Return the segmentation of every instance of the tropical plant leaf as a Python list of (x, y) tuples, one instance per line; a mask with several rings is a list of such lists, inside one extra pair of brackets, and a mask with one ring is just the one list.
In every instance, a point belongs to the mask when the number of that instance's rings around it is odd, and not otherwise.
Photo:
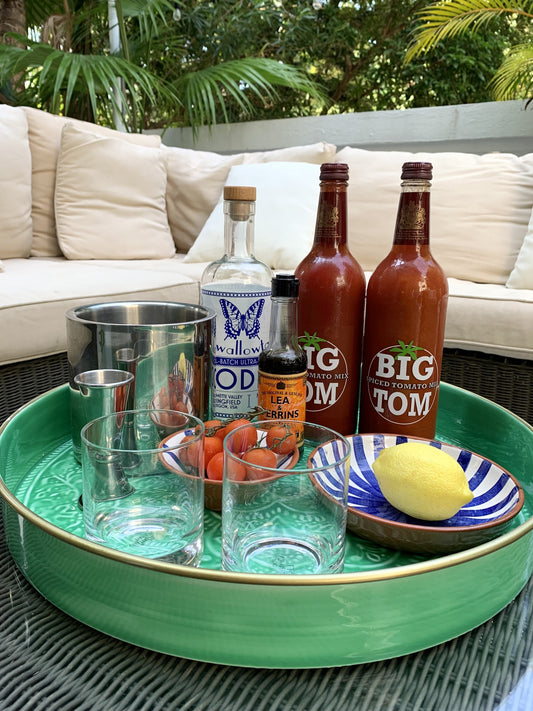
[(32, 2), (26, 1), (26, 19), (27, 27), (32, 28), (40, 28), (48, 18), (54, 15), (60, 15), (65, 13), (64, 0), (40, 0), (37, 2)]
[(175, 82), (176, 93), (182, 96), (187, 120), (192, 127), (216, 122), (216, 109), (220, 107), (226, 121), (227, 115), (224, 99), (230, 95), (246, 116), (252, 115), (254, 107), (248, 95), (253, 94), (262, 99), (276, 99), (276, 86), (282, 86), (307, 92), (315, 98), (323, 99), (320, 88), (297, 69), (289, 65), (284, 65), (274, 60), (262, 58), (247, 58), (239, 60), (234, 60), (186, 74)]
[(468, 31), (477, 29), (487, 24), (497, 17), (517, 15), (533, 18), (533, 2), (529, 1), (521, 2), (514, 0), (440, 0), (418, 11), (419, 20), (414, 31), (414, 38), (407, 50), (405, 58), (407, 63), (422, 53), (431, 49), (440, 42), (449, 37), (453, 37)]
[(166, 26), (168, 14), (173, 12), (176, 4), (170, 0), (122, 0), (122, 11), (125, 17), (129, 17), (136, 18), (139, 24), (140, 38), (145, 41), (154, 35), (158, 35), (160, 30), (160, 25)]
[[(242, 42), (232, 23), (235, 4), (227, 0), (220, 21), (221, 32), (231, 35), (235, 50), (230, 61), (218, 39), (207, 46), (201, 39), (203, 30), (216, 27), (210, 20), (215, 10), (211, 2), (192, 3), (192, 9), (179, 2), (184, 14), (179, 22), (175, 20), (176, 1), (170, 0), (115, 0), (116, 20), (120, 38), (120, 50), (109, 55), (109, 0), (26, 0), (29, 38), (17, 36), (22, 47), (0, 48), (0, 74), (7, 89), (15, 82), (13, 95), (17, 101), (58, 113), (64, 113), (113, 125), (122, 118), (132, 131), (143, 125), (167, 125), (172, 121), (193, 126), (214, 123), (222, 117), (226, 121), (235, 116), (252, 117), (260, 106), (269, 107), (282, 98), (281, 88), (297, 91), (324, 105), (324, 96), (315, 83), (303, 71), (270, 58), (246, 58), (250, 43)], [(47, 32), (46, 41), (34, 42), (37, 31), (44, 24), (64, 30), (62, 35)], [(259, 1), (237, 3), (241, 12), (256, 18)], [(191, 42), (191, 29), (196, 42)], [(198, 21), (202, 26), (190, 26)]]
[(490, 84), (493, 89), (496, 100), (509, 100), (533, 95), (533, 44), (527, 45), (517, 45), (512, 48), (492, 79)]
[(50, 102), (50, 110), (57, 112), (61, 109), (67, 114), (74, 96), (88, 96), (94, 115), (100, 113), (112, 122), (112, 109), (126, 112), (130, 125), (136, 128), (139, 124), (140, 98), (141, 93), (149, 102), (155, 103), (160, 95), (166, 101), (179, 102), (179, 98), (173, 93), (172, 88), (146, 70), (131, 63), (120, 57), (101, 55), (86, 55), (67, 52), (20, 37), (27, 43), (27, 50), (0, 44), (0, 66), (16, 74), (22, 73), (31, 77), (31, 82)]

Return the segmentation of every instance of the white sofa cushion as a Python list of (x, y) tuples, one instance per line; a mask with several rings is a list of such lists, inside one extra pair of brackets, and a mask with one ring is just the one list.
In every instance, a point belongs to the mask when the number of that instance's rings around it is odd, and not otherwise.
[(1, 218), (0, 241), (0, 258), (6, 258), (29, 257), (32, 241), (31, 196), (31, 159), (27, 121), (24, 113), (19, 109), (0, 104), (0, 212)]
[(333, 160), (336, 150), (334, 145), (323, 142), (268, 151), (223, 155), (211, 152), (172, 147), (166, 147), (168, 173), (167, 178), (167, 209), (169, 222), (177, 250), (183, 252), (189, 250), (220, 198), (231, 167), (235, 165), (264, 163), (273, 161), (300, 162), (319, 164)]
[[(60, 258), (46, 258), (12, 259), (5, 262), (5, 270), (0, 279), (0, 332), (10, 336), (2, 339), (0, 351), (0, 364), (20, 361), (66, 351), (66, 311), (79, 305), (122, 300), (157, 300), (187, 303), (199, 303), (199, 287), (197, 281), (181, 274), (180, 262), (175, 259), (139, 262), (89, 261), (72, 261)], [(133, 263), (137, 269), (130, 268)]]
[(167, 220), (165, 196), (166, 184), (166, 166), (160, 149), (128, 143), (115, 137), (100, 136), (67, 124), (63, 129), (56, 174), (55, 207), (57, 236), (62, 253), (69, 259), (123, 259), (126, 254), (129, 259), (162, 259), (170, 257), (176, 252)]
[(449, 298), (445, 337), (445, 346), (494, 354), (520, 359), (533, 360), (533, 331), (531, 327), (533, 303), (533, 291), (511, 289), (499, 284), (482, 284), (450, 278), (449, 283)]
[(60, 147), (62, 130), (66, 123), (70, 123), (78, 127), (103, 136), (114, 136), (123, 140), (140, 145), (156, 147), (160, 146), (160, 136), (123, 133), (87, 122), (59, 116), (29, 107), (22, 107), (28, 122), (28, 130), (32, 164), (32, 177), (31, 181), (32, 197), (33, 240), (31, 250), (31, 256), (49, 257), (62, 255), (60, 249), (56, 234), (54, 210), (54, 196), (56, 177), (56, 166)]
[(349, 199), (349, 242), (352, 252), (365, 270), (373, 270), (389, 251), (392, 244), (400, 189), (401, 165), (407, 161), (430, 161), (433, 165), (430, 227), (432, 251), (448, 277), (484, 283), (505, 284), (514, 265), (525, 235), (533, 203), (533, 154), (518, 157), (512, 154), (496, 153), (481, 155), (461, 153), (413, 153), (393, 151), (370, 151), (347, 147), (338, 152), (335, 160), (348, 163), (350, 168)]
[(506, 284), (508, 288), (519, 289), (533, 289), (533, 209), (532, 211), (527, 232), (521, 247), (515, 264)]
[[(0, 351), (0, 364), (49, 355), (66, 350), (65, 311), (77, 305), (120, 300), (163, 300), (193, 303), (199, 302), (199, 280), (207, 263), (183, 263), (184, 255), (180, 254), (171, 259), (159, 260), (104, 260), (70, 261), (63, 258), (33, 259), (12, 259), (4, 261), (5, 270), (0, 279), (0, 329), (8, 338), (3, 339)], [(533, 360), (533, 329), (529, 328), (533, 298), (533, 291), (509, 289), (502, 285), (479, 284), (462, 280), (449, 279), (450, 294), (444, 346), (498, 354), (514, 358)], [(488, 332), (487, 322), (492, 326)]]
[[(260, 164), (232, 166), (226, 184), (253, 186), (257, 188), (254, 253), (257, 258), (275, 269), (294, 270), (310, 250), (313, 240), (318, 201), (320, 177), (320, 165), (295, 162), (272, 162)], [(223, 195), (185, 258), (185, 262), (201, 262), (219, 259), (224, 253), (224, 228)]]

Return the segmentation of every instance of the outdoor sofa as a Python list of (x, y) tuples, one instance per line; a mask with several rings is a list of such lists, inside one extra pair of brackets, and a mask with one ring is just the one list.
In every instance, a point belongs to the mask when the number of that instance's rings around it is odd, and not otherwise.
[(533, 153), (514, 154), (484, 145), (483, 153), (438, 149), (427, 151), (358, 147), (360, 135), (340, 144), (335, 133), (310, 142), (302, 131), (287, 145), (293, 119), (273, 122), (277, 128), (287, 126), (287, 134), (279, 133), (279, 147), (258, 151), (243, 143), (241, 150), (228, 141), (227, 152), (208, 150), (211, 134), (205, 132), (201, 147), (166, 146), (172, 133), (127, 134), (31, 109), (0, 106), (0, 212), (3, 221), (0, 230), (0, 422), (29, 399), (68, 380), (65, 311), (78, 305), (121, 300), (156, 300), (198, 303), (199, 280), (206, 264), (223, 253), (221, 196), (225, 183), (257, 185), (256, 255), (277, 270), (290, 272), (307, 252), (313, 237), (320, 163), (337, 161), (349, 163), (349, 245), (368, 275), (390, 249), (398, 201), (401, 166), (405, 160), (430, 160), (435, 168), (431, 200), (431, 240), (433, 252), (448, 276), (450, 291), (442, 379), (497, 401), (533, 423), (533, 168)]

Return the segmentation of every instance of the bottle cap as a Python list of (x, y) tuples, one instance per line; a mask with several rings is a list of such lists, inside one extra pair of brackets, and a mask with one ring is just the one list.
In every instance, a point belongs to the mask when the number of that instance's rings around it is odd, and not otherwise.
[(321, 165), (320, 176), (320, 180), (342, 180), (347, 181), (349, 176), (349, 166), (345, 163), (325, 163)]
[(246, 221), (255, 213), (256, 188), (249, 186), (224, 186), (224, 212), (229, 214), (231, 218), (236, 221)]
[(401, 180), (419, 179), (422, 180), (432, 180), (432, 164), (428, 162), (405, 162), (402, 168)]
[(281, 274), (273, 277), (272, 282), (272, 297), (285, 297), (294, 298), (298, 297), (299, 289), (299, 280), (293, 275)]
[(256, 200), (256, 188), (249, 186), (224, 186), (224, 200), (245, 201), (252, 202)]

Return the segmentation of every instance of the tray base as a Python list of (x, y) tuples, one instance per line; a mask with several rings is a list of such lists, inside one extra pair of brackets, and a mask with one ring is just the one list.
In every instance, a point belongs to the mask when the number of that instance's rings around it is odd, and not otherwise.
[(71, 455), (68, 389), (66, 385), (38, 398), (13, 416), (0, 430), (0, 486), (8, 547), (21, 572), (44, 597), (74, 618), (109, 635), (149, 649), (201, 661), (249, 667), (306, 668), (352, 665), (404, 655), (447, 641), (480, 625), (505, 607), (523, 589), (533, 570), (533, 429), (507, 411), (469, 393), (442, 384), (437, 437), (476, 451), (508, 468), (525, 487), (526, 505), (512, 530), (481, 546), (449, 556), (425, 557), (395, 552), (349, 536), (345, 573), (328, 576), (250, 576), (219, 571), (220, 516), (209, 511), (206, 515), (206, 554), (199, 570), (131, 557), (89, 542), (80, 537), (81, 515), (76, 506), (80, 491), (80, 469)]

